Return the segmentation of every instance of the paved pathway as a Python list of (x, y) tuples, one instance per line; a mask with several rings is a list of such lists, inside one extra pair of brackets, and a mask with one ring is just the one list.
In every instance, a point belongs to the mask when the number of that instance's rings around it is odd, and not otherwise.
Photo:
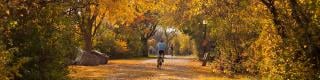
[(73, 79), (78, 80), (86, 79), (85, 80), (89, 79), (98, 80), (195, 80), (204, 79), (208, 80), (217, 79), (219, 80), (224, 79), (236, 79), (234, 78), (230, 78), (226, 77), (222, 74), (217, 74), (210, 72), (212, 70), (208, 67), (202, 67), (200, 62), (192, 58), (184, 57), (178, 57), (166, 56), (164, 64), (162, 68), (163, 69), (157, 69), (156, 66), (156, 59), (141, 59), (119, 60), (112, 60), (111, 59), (110, 64), (105, 65), (93, 66), (70, 66), (71, 74), (68, 75)]

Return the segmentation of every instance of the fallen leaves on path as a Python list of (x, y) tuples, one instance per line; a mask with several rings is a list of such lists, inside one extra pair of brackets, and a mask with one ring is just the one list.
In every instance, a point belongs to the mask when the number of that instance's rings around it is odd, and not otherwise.
[(105, 65), (93, 66), (69, 66), (70, 73), (68, 76), (72, 78), (70, 79), (81, 80), (86, 79), (95, 80), (209, 80), (242, 79), (250, 79), (242, 76), (238, 76), (234, 78), (230, 78), (226, 76), (223, 74), (216, 73), (212, 73), (210, 67), (205, 67), (201, 66), (201, 63), (196, 60), (189, 58), (168, 58), (170, 59), (165, 59), (165, 62), (162, 68), (163, 69), (157, 69), (156, 66), (156, 59), (152, 59), (124, 60), (110, 60), (110, 63)]

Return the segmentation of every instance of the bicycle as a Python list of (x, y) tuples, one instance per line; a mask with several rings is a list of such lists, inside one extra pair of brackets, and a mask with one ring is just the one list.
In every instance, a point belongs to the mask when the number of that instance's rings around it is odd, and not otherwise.
[(164, 61), (164, 52), (163, 51), (159, 51), (159, 56), (157, 62), (157, 68), (160, 69)]

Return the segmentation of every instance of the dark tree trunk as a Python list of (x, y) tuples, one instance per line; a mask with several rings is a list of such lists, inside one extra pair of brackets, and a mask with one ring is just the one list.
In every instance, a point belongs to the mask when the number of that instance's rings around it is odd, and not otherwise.
[(285, 42), (287, 42), (283, 40), (286, 39), (287, 37), (287, 35), (285, 33), (285, 27), (283, 23), (284, 22), (280, 20), (280, 16), (281, 16), (277, 9), (276, 10), (275, 1), (271, 0), (261, 0), (262, 2), (268, 9), (273, 16), (273, 20), (272, 18), (274, 24), (276, 25), (277, 31), (279, 35), (283, 38), (285, 38), (282, 40)]
[(147, 39), (142, 39), (143, 48), (142, 49), (142, 56), (144, 57), (148, 57), (148, 50)]
[(89, 34), (85, 34), (83, 35), (84, 41), (85, 47), (84, 45), (85, 52), (91, 52), (92, 50), (92, 36)]

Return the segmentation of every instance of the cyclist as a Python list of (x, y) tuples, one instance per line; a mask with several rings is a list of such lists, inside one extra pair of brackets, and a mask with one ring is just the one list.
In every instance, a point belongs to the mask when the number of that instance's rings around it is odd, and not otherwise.
[(158, 58), (157, 63), (158, 61), (157, 67), (157, 69), (158, 67), (159, 69), (164, 61), (164, 52), (166, 48), (166, 46), (163, 40), (160, 40), (160, 42), (156, 44), (158, 45), (156, 46), (158, 51), (158, 55), (157, 56)]

